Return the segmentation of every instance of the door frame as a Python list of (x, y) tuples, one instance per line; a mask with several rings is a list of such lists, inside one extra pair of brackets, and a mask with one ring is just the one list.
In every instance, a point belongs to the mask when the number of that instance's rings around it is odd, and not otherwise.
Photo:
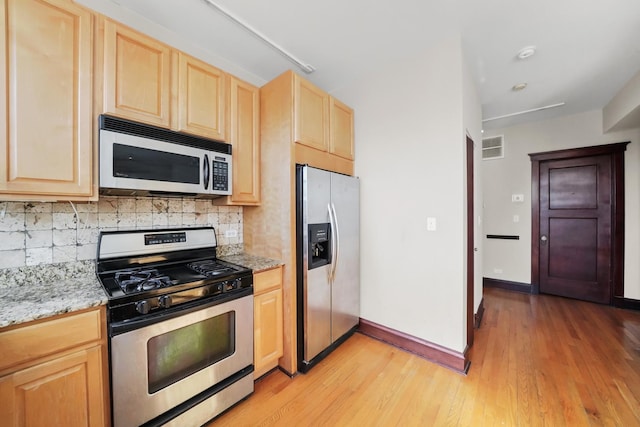
[(624, 173), (624, 153), (629, 142), (617, 143), (587, 147), (559, 150), (529, 154), (532, 163), (531, 190), (531, 207), (532, 211), (531, 238), (531, 277), (532, 293), (539, 294), (539, 283), (540, 253), (539, 249), (540, 231), (540, 190), (539, 186), (540, 172), (540, 163), (546, 161), (605, 155), (611, 155), (612, 180), (611, 255), (612, 261), (609, 274), (611, 285), (610, 305), (623, 306), (624, 302), (624, 236), (625, 214)]

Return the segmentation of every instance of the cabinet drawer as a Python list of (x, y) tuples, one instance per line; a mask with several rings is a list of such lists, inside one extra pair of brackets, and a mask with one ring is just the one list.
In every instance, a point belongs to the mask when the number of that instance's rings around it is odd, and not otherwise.
[(258, 294), (267, 290), (278, 287), (281, 287), (282, 283), (282, 267), (279, 267), (261, 272), (254, 275), (254, 294)]
[(0, 349), (2, 349), (2, 358), (0, 358), (0, 371), (17, 364), (48, 355), (76, 346), (101, 339), (102, 335), (101, 308), (77, 314), (56, 318), (43, 322), (14, 329), (4, 332), (0, 332)]

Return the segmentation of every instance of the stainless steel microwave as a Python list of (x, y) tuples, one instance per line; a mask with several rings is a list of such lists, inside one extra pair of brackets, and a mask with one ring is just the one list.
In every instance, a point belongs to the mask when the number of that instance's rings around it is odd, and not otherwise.
[(221, 142), (198, 137), (101, 114), (99, 118), (99, 146), (100, 160), (99, 185), (101, 194), (112, 195), (150, 195), (202, 197), (215, 197), (231, 194), (232, 182), (232, 152), (231, 145)]

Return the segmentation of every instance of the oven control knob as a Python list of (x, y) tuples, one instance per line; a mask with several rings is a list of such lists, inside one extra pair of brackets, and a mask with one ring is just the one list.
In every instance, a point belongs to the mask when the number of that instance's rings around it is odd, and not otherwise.
[(148, 301), (144, 300), (143, 300), (136, 303), (135, 306), (136, 311), (141, 314), (148, 314), (150, 310), (150, 305)]
[(158, 304), (160, 307), (167, 308), (171, 307), (172, 303), (172, 298), (170, 295), (166, 295), (164, 296), (160, 296), (158, 299)]

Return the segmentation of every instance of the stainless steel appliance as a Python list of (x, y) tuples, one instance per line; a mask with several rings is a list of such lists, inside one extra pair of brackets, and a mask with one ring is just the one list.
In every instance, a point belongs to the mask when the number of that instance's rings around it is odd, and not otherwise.
[(110, 195), (168, 195), (200, 197), (215, 197), (231, 194), (232, 182), (232, 152), (231, 145), (221, 142), (193, 136), (105, 115), (100, 115), (99, 120), (100, 171), (99, 176), (100, 193)]
[(163, 230), (141, 230), (118, 232), (101, 232), (98, 245), (97, 275), (108, 296), (108, 322), (113, 423), (115, 427), (143, 426), (200, 426), (253, 392), (253, 278), (251, 269), (218, 260), (216, 256), (216, 239), (213, 227)]
[(296, 176), (297, 261), (298, 327), (298, 371), (306, 372), (352, 334), (356, 329), (359, 322), (360, 299), (359, 224), (359, 179), (302, 165), (297, 165)]

